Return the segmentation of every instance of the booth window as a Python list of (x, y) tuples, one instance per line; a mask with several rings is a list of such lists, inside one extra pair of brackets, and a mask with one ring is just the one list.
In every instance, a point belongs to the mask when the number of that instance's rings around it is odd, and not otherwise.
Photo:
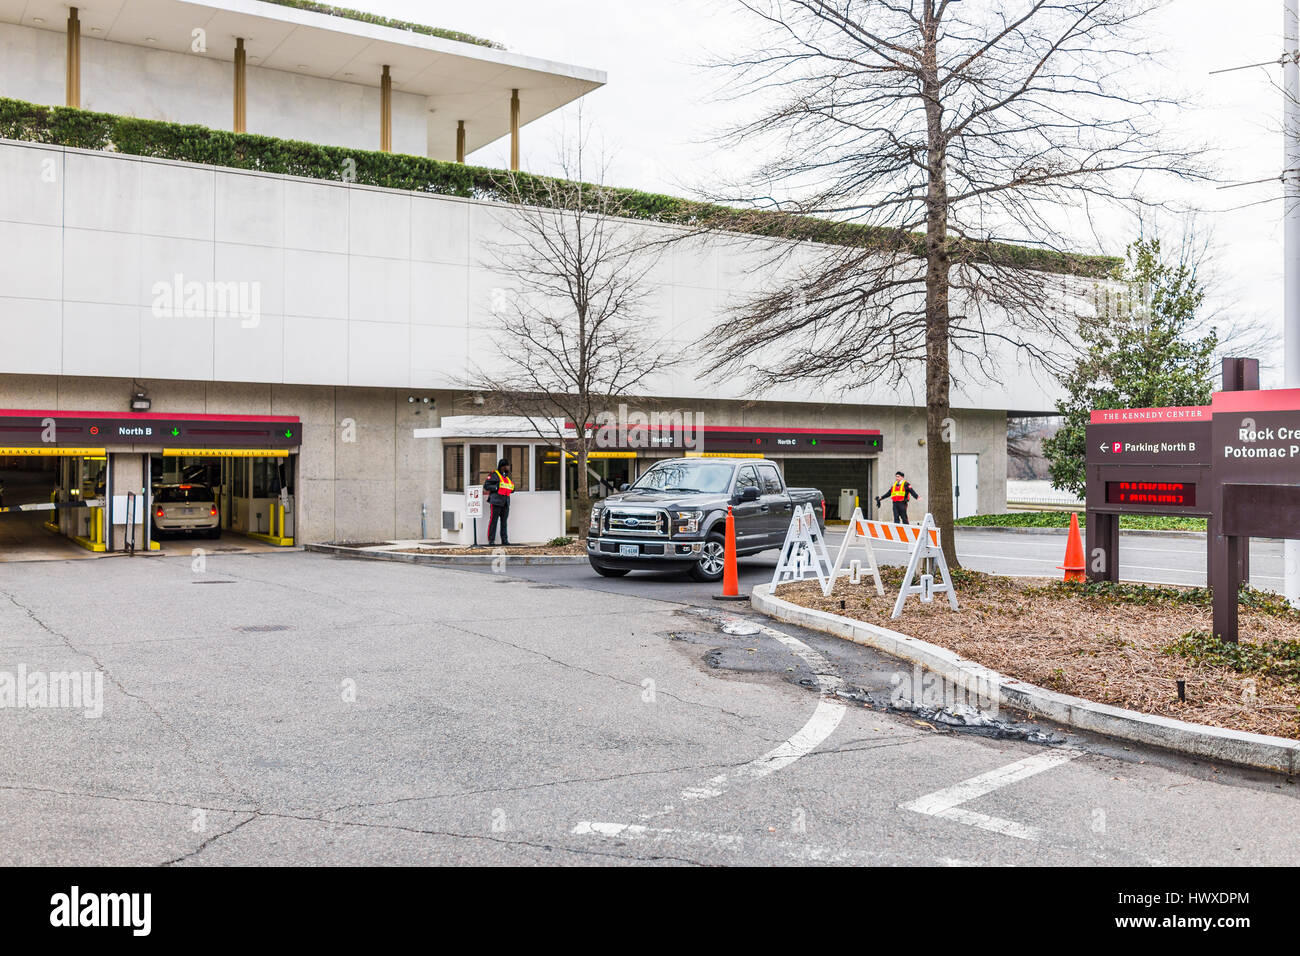
[(253, 463), (253, 492), (252, 497), (258, 499), (275, 497), (280, 493), (281, 485), (278, 460), (273, 458), (254, 458)]
[(486, 478), (495, 470), (497, 462), (497, 445), (470, 445), (470, 480), (472, 485), (482, 485)]
[(536, 449), (537, 455), (537, 471), (534, 491), (560, 491), (560, 478), (559, 455), (557, 449), (548, 446), (538, 445)]
[(510, 462), (511, 470), (511, 477), (516, 491), (525, 492), (531, 490), (529, 484), (529, 473), (530, 445), (505, 445), (503, 449), (503, 457)]
[(443, 449), (443, 490), (447, 492), (464, 492), (464, 446), (460, 444), (446, 444)]

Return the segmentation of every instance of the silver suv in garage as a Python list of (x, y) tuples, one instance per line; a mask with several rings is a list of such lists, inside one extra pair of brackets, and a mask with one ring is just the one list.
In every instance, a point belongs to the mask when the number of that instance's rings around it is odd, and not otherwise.
[(153, 490), (152, 530), (154, 538), (159, 539), (168, 534), (193, 534), (215, 539), (220, 537), (220, 518), (215, 495), (211, 487), (205, 484), (183, 483), (156, 485)]

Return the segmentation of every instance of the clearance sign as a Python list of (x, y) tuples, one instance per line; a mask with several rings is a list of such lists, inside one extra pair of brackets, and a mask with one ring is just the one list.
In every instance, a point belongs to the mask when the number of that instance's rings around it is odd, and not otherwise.
[(97, 448), (83, 447), (57, 447), (46, 446), (42, 447), (0, 447), (0, 456), (36, 457), (57, 456), (102, 458), (106, 453), (106, 449), (102, 447)]
[(220, 458), (273, 457), (288, 457), (289, 451), (282, 449), (249, 449), (177, 448), (177, 449), (163, 449), (163, 457), (197, 457)]

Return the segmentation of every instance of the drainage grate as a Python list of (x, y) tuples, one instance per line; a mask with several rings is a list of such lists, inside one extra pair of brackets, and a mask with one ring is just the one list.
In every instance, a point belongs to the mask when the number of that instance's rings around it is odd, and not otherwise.
[(232, 580), (197, 580), (190, 583), (200, 585), (223, 584), (231, 584), (236, 582)]
[(266, 624), (262, 625), (252, 625), (242, 626), (234, 628), (236, 630), (249, 633), (276, 632), (292, 630), (293, 626), (278, 624)]

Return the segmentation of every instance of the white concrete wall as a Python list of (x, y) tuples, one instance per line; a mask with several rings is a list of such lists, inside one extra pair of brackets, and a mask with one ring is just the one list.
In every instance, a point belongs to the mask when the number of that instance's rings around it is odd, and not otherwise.
[[(82, 34), (82, 106), (87, 110), (231, 130), (233, 121), (233, 64), (227, 60), (105, 41)], [(379, 88), (247, 66), (247, 132), (357, 149), (378, 150), (380, 142), (380, 99)], [(65, 103), (65, 36), (61, 33), (0, 22), (0, 96), (60, 107)], [(425, 156), (428, 148), (428, 97), (393, 91), (393, 151)]]
[[(556, 491), (516, 491), (512, 494), (508, 527), (510, 539), (515, 544), (542, 543), (563, 535), (563, 519), (560, 513), (560, 493)], [(442, 491), (439, 513), (429, 515), (428, 529), (431, 538), (437, 538), (441, 529), (441, 542), (466, 547), (474, 545), (474, 519), (468, 516), (464, 494)], [(484, 495), (483, 514), (477, 520), (477, 544), (486, 544), (491, 514), (491, 506)], [(458, 530), (442, 529), (442, 511), (454, 511), (461, 526)], [(436, 440), (426, 439), (433, 450), (442, 448)]]
[[(511, 278), (488, 268), (511, 211), (501, 205), (94, 152), (3, 142), (0, 149), (0, 330), (6, 345), (0, 372), (398, 388), (451, 388), (461, 383), (470, 363), (490, 366), (503, 323), (492, 314), (493, 289), (509, 287)], [(752, 246), (720, 240), (672, 244), (653, 272), (647, 328), (685, 346), (712, 327), (728, 304), (766, 280)], [(1050, 409), (1056, 386), (1010, 355), (1003, 362), (954, 370), (964, 383), (952, 395), (956, 409)], [(261, 298), (255, 322), (235, 314), (178, 318), (158, 314), (156, 290), (179, 274), (185, 282), (238, 282)], [(685, 404), (714, 399), (825, 402), (826, 392), (792, 384), (754, 395), (746, 381), (707, 381), (689, 361), (650, 382), (644, 392)], [(903, 390), (867, 381), (842, 393), (842, 401), (857, 405), (918, 405), (925, 399), (920, 371)]]

